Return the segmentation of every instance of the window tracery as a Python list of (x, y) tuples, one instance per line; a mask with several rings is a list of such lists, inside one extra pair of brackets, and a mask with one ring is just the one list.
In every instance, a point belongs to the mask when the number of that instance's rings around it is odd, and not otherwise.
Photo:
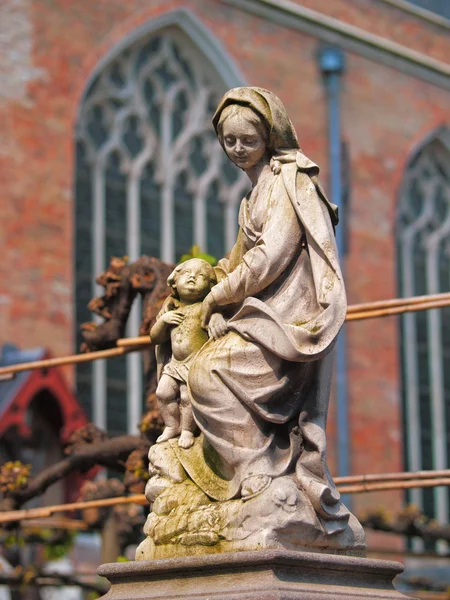
[[(409, 164), (404, 180), (397, 216), (397, 233), (399, 277), (399, 290), (401, 297), (446, 292), (450, 289), (450, 170), (449, 133), (445, 128), (417, 152)], [(447, 469), (450, 461), (450, 438), (447, 433), (450, 429), (450, 340), (450, 308), (444, 308), (403, 315), (401, 327), (402, 374), (405, 429), (406, 466), (408, 470), (435, 469)], [(449, 506), (448, 490), (444, 488), (412, 490), (410, 498), (431, 516), (447, 523)]]
[[(89, 87), (80, 110), (76, 131), (76, 319), (77, 325), (91, 318), (86, 306), (90, 297), (97, 294), (95, 275), (102, 272), (111, 255), (126, 256), (133, 261), (143, 254), (159, 257), (166, 262), (175, 262), (195, 244), (211, 254), (221, 258), (229, 250), (236, 236), (238, 204), (249, 187), (244, 173), (231, 167), (215, 137), (211, 123), (211, 117), (220, 97), (227, 87), (215, 70), (184, 33), (176, 27), (168, 27), (162, 31), (133, 43), (103, 68)], [(80, 398), (97, 423), (112, 433), (134, 430), (142, 409), (142, 386), (135, 381), (141, 378), (138, 354), (97, 363), (93, 366), (86, 364), (77, 367), (77, 388)], [(137, 308), (130, 316), (130, 333), (137, 335), (139, 316)], [(124, 395), (128, 395), (128, 413)]]

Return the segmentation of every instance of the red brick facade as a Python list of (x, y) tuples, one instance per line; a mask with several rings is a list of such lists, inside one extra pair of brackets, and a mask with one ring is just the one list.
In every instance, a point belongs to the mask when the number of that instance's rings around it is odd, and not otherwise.
[[(327, 120), (325, 90), (316, 59), (320, 41), (316, 35), (281, 25), (220, 0), (105, 0), (87, 1), (24, 0), (1, 9), (15, 59), (4, 56), (6, 76), (0, 90), (1, 135), (0, 158), (2, 197), (0, 204), (0, 235), (2, 254), (0, 269), (0, 343), (9, 340), (23, 347), (46, 345), (56, 356), (73, 352), (73, 225), (74, 129), (78, 107), (91, 74), (101, 59), (137, 27), (163, 13), (179, 7), (189, 8), (221, 43), (250, 84), (269, 88), (282, 98), (295, 125), (304, 151), (322, 167), (322, 179), (327, 183)], [(349, 148), (351, 194), (349, 212), (349, 252), (346, 267), (349, 303), (396, 297), (397, 291), (394, 223), (399, 186), (410, 153), (424, 137), (447, 120), (450, 97), (450, 70), (447, 65), (447, 87), (359, 53), (345, 50), (347, 65), (343, 81), (342, 107), (343, 137)], [(392, 318), (351, 324), (348, 329), (350, 397), (351, 469), (353, 473), (396, 471), (403, 469), (399, 379), (398, 322)], [(443, 62), (450, 54), (449, 26), (439, 25), (380, 0), (302, 0), (299, 4)], [(401, 495), (397, 493), (355, 497), (356, 510), (382, 502), (392, 508), (401, 504)], [(330, 443), (330, 463), (334, 465), (335, 449)]]

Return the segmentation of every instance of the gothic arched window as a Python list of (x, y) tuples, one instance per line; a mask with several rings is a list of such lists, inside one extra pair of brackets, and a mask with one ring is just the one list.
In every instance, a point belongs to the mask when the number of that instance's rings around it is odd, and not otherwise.
[[(450, 132), (443, 127), (419, 149), (410, 161), (403, 182), (397, 217), (397, 233), (399, 276), (399, 294), (404, 297), (449, 292), (450, 285)], [(405, 433), (406, 467), (410, 470), (447, 469), (450, 462), (450, 394), (450, 307), (404, 314), (401, 326), (402, 381)], [(448, 490), (444, 488), (411, 490), (411, 499), (429, 515), (443, 522), (448, 522)]]
[[(211, 117), (220, 97), (229, 86), (242, 84), (237, 75), (234, 82), (224, 81), (209, 59), (180, 27), (172, 25), (143, 36), (106, 62), (87, 89), (79, 114), (76, 131), (76, 327), (92, 318), (86, 306), (90, 298), (98, 293), (94, 277), (105, 269), (111, 256), (128, 256), (131, 261), (144, 254), (159, 257), (168, 262), (175, 262), (195, 244), (208, 253), (221, 257), (230, 249), (236, 236), (238, 205), (248, 186), (245, 175), (230, 164), (217, 141), (211, 125)], [(139, 354), (77, 366), (77, 393), (96, 424), (113, 433), (134, 431), (142, 411), (142, 391)], [(130, 333), (136, 336), (139, 323), (139, 313), (135, 309), (130, 316)], [(183, 24), (190, 20), (183, 13)]]

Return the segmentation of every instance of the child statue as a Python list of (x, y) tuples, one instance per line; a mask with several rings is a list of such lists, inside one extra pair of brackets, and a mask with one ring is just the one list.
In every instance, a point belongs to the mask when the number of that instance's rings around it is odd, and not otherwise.
[(171, 351), (171, 359), (164, 365), (156, 392), (160, 412), (166, 427), (156, 443), (161, 443), (180, 435), (178, 442), (179, 447), (186, 449), (193, 445), (196, 426), (193, 416), (187, 389), (187, 381), (190, 365), (200, 349), (208, 340), (208, 334), (201, 326), (202, 301), (210, 293), (211, 287), (217, 283), (215, 272), (211, 265), (203, 259), (192, 258), (177, 266), (168, 279), (168, 284), (174, 291), (170, 308), (176, 308), (160, 314), (150, 332), (151, 339), (158, 346), (170, 341)]

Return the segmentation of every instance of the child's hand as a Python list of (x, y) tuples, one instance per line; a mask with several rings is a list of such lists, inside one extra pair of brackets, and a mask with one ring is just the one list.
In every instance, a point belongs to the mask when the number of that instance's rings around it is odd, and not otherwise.
[(169, 311), (162, 315), (161, 319), (167, 324), (176, 326), (180, 325), (183, 320), (184, 320), (185, 316), (181, 311)]
[(165, 314), (170, 311), (176, 310), (180, 305), (180, 301), (175, 298), (171, 296), (167, 297), (169, 298), (166, 298), (161, 308), (155, 319), (159, 320)]

